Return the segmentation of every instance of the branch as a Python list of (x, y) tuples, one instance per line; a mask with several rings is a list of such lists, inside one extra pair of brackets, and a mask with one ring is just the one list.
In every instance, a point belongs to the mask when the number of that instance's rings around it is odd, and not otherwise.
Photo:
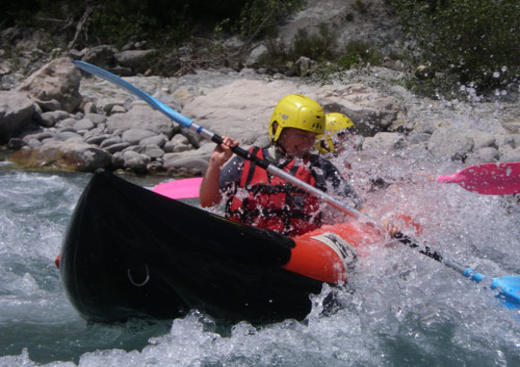
[(71, 49), (76, 41), (84, 25), (88, 20), (91, 15), (94, 11), (96, 9), (97, 5), (93, 5), (95, 6), (87, 6), (84, 13), (83, 14), (76, 26), (76, 31), (73, 39), (68, 45), (68, 49)]

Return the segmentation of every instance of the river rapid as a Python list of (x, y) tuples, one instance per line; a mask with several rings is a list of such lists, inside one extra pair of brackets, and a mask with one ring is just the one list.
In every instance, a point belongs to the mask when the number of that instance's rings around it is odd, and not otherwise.
[[(324, 312), (321, 302), (328, 292), (328, 285), (315, 299), (312, 311), (303, 322), (291, 320), (256, 327), (244, 322), (236, 324), (222, 324), (195, 310), (183, 318), (167, 321), (132, 320), (117, 324), (94, 324), (85, 322), (69, 303), (54, 262), (76, 201), (90, 178), (90, 174), (30, 172), (15, 169), (5, 160), (0, 165), (0, 366), (371, 366), (520, 366), (520, 312), (503, 308), (490, 289), (469, 280), (438, 262), (402, 245), (372, 247), (368, 255), (360, 259), (347, 287), (339, 292), (340, 308)], [(395, 152), (360, 152), (349, 150), (334, 161), (339, 168), (346, 159), (352, 166), (350, 171), (352, 183), (366, 201), (370, 215), (377, 219), (405, 214), (411, 216), (421, 229), (417, 239), (445, 256), (490, 276), (520, 274), (520, 205), (514, 197), (485, 196), (466, 191), (458, 186), (434, 183), (435, 175), (452, 173), (465, 167), (461, 162), (434, 159), (424, 150), (416, 147)], [(499, 105), (483, 114), (473, 103), (449, 102), (442, 111), (453, 115), (453, 123), (470, 124), (496, 123)], [(424, 105), (414, 111), (433, 119), (431, 108)], [(130, 176), (133, 181), (150, 188), (155, 183)], [(383, 188), (373, 182), (378, 178), (392, 185)]]

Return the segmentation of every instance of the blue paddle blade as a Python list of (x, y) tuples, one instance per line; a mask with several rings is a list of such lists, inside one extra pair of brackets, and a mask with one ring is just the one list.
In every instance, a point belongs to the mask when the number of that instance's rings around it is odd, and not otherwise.
[(133, 85), (114, 74), (104, 69), (88, 63), (87, 62), (75, 60), (74, 64), (82, 70), (91, 74), (95, 75), (116, 85), (125, 89), (129, 92), (142, 99), (154, 108), (167, 116), (174, 121), (187, 128), (188, 128), (193, 124), (192, 120), (170, 108)]
[(510, 309), (520, 309), (520, 276), (505, 276), (498, 278), (493, 278), (491, 286), (491, 289), (495, 289), (499, 291), (496, 297), (499, 298), (501, 303), (506, 307)]

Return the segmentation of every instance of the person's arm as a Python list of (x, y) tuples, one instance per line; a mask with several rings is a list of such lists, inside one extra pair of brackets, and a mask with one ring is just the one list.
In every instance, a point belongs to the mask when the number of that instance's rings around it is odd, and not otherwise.
[(223, 165), (227, 162), (232, 155), (231, 147), (238, 145), (238, 142), (228, 137), (223, 137), (223, 143), (216, 146), (216, 147), (209, 159), (208, 168), (203, 178), (199, 192), (199, 200), (202, 207), (207, 207), (215, 205), (219, 203), (221, 199), (221, 195), (220, 191), (219, 182), (220, 173)]

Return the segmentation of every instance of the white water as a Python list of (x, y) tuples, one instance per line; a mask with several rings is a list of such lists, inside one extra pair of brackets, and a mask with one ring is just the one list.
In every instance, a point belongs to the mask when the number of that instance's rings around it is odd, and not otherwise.
[[(195, 311), (182, 319), (155, 323), (140, 321), (111, 325), (88, 324), (79, 317), (66, 298), (54, 260), (59, 251), (69, 217), (89, 175), (29, 173), (11, 170), (3, 163), (0, 175), (0, 366), (299, 366), (520, 366), (520, 313), (503, 308), (493, 296), (493, 292), (467, 279), (443, 265), (405, 246), (374, 247), (369, 256), (362, 258), (348, 288), (338, 294), (343, 307), (331, 314), (322, 312), (321, 302), (328, 290), (315, 297), (315, 306), (304, 323), (291, 320), (256, 328), (246, 323), (231, 325), (217, 325), (208, 317)], [(457, 186), (436, 184), (430, 176), (455, 172), (463, 167), (447, 161), (435, 162), (422, 150), (405, 150), (400, 152), (371, 154), (348, 152), (353, 168), (353, 183), (366, 199), (373, 217), (407, 214), (420, 224), (423, 233), (417, 239), (448, 257), (491, 277), (520, 273), (520, 205), (510, 197), (485, 196), (468, 192)], [(370, 180), (379, 177), (395, 184), (384, 190), (369, 191)]]

